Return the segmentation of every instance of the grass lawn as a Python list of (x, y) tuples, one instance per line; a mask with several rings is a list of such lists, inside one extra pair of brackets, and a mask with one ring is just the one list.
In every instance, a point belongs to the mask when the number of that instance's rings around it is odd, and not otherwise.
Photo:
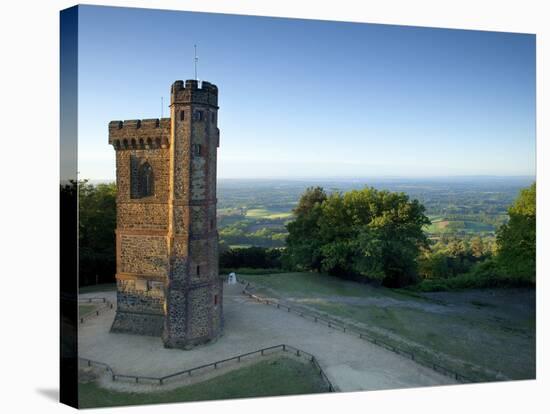
[(333, 295), (355, 297), (356, 296), (390, 296), (398, 298), (402, 298), (404, 295), (389, 289), (373, 287), (372, 285), (358, 283), (341, 279), (323, 274), (313, 273), (295, 272), (293, 273), (285, 273), (269, 275), (247, 275), (245, 279), (256, 284), (259, 284), (276, 292), (280, 293), (286, 297), (291, 296), (304, 297), (331, 296)]
[(97, 305), (93, 304), (79, 304), (79, 316), (82, 317), (86, 315), (91, 312), (92, 312), (96, 309)]
[(368, 331), (375, 336), (437, 362), (475, 380), (492, 380), (496, 378), (527, 379), (535, 377), (535, 294), (533, 289), (502, 289), (470, 290), (453, 292), (411, 293), (344, 280), (330, 276), (311, 273), (289, 273), (273, 275), (243, 275), (244, 279), (254, 283), (258, 288), (258, 293), (283, 299), (293, 306), (300, 306)]
[(278, 357), (280, 358), (259, 362), (253, 365), (238, 369), (206, 381), (167, 391), (146, 393), (136, 393), (112, 391), (99, 387), (95, 382), (79, 383), (79, 396), (80, 408), (163, 403), (240, 398), (302, 394), (326, 392), (326, 386), (311, 363), (298, 361), (287, 357)]
[(93, 285), (81, 287), (79, 289), (79, 293), (81, 294), (99, 292), (112, 291), (116, 290), (116, 283), (109, 283), (107, 284), (103, 284)]

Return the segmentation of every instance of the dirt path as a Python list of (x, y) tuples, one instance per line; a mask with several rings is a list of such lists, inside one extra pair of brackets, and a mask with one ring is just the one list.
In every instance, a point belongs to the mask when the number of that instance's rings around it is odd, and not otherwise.
[[(312, 322), (293, 314), (260, 304), (242, 295), (239, 285), (225, 286), (224, 303), (225, 327), (223, 336), (215, 343), (188, 351), (164, 349), (160, 338), (108, 333), (114, 316), (114, 311), (107, 312), (81, 325), (79, 332), (79, 355), (83, 357), (107, 363), (119, 374), (160, 376), (269, 346), (285, 343), (307, 351), (316, 356), (331, 381), (342, 391), (387, 389), (450, 384), (456, 383), (451, 379), (417, 364), (410, 360), (365, 341)], [(116, 292), (101, 294), (115, 302)]]

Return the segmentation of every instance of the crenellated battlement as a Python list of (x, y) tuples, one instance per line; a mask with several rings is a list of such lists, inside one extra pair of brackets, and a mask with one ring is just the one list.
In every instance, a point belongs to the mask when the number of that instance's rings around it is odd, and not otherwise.
[(109, 122), (109, 143), (117, 150), (142, 149), (168, 148), (170, 140), (171, 119), (167, 118), (157, 119), (130, 120), (120, 121), (118, 120)]
[(216, 85), (206, 81), (202, 81), (200, 87), (198, 80), (186, 80), (185, 83), (181, 80), (177, 80), (172, 84), (171, 93), (171, 104), (199, 104), (213, 107), (218, 110), (218, 89)]

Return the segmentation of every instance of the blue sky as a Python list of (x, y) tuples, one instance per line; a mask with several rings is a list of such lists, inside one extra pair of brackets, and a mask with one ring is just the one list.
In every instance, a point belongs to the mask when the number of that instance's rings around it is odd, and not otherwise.
[(87, 6), (80, 7), (79, 18), (79, 178), (113, 179), (115, 172), (115, 152), (108, 144), (107, 124), (111, 120), (161, 117), (161, 96), (165, 104), (163, 111), (167, 117), (170, 86), (175, 79), (193, 79), (193, 45), (198, 44), (198, 77), (216, 84), (219, 89), (221, 144), (218, 153), (218, 178), (355, 178), (379, 176), (407, 177), (469, 175), (535, 175), (535, 35), (272, 18)]

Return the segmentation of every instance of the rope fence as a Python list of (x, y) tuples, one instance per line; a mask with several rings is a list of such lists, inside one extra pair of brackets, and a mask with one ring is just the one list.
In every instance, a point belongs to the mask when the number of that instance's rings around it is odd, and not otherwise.
[(137, 383), (151, 383), (160, 385), (164, 385), (167, 381), (178, 377), (187, 376), (189, 377), (198, 372), (203, 371), (209, 368), (218, 369), (223, 364), (235, 361), (239, 363), (245, 358), (258, 355), (262, 356), (269, 355), (279, 352), (289, 352), (306, 359), (311, 362), (318, 372), (327, 387), (327, 392), (335, 392), (337, 390), (327, 376), (315, 356), (307, 352), (286, 344), (280, 344), (237, 355), (232, 357), (180, 371), (161, 377), (141, 376), (121, 374), (115, 373), (113, 369), (107, 364), (89, 359), (85, 358), (79, 358), (80, 362), (89, 367), (99, 367), (109, 373), (113, 381), (124, 380)]
[(104, 297), (94, 297), (90, 298), (78, 298), (78, 304), (90, 304), (98, 302), (104, 304), (93, 311), (89, 312), (82, 316), (79, 316), (79, 323), (81, 324), (90, 319), (97, 316), (106, 311), (113, 309), (113, 304)]
[(104, 297), (92, 297), (88, 298), (79, 298), (78, 301), (80, 303), (86, 303), (99, 302), (106, 303), (107, 301), (108, 300)]

